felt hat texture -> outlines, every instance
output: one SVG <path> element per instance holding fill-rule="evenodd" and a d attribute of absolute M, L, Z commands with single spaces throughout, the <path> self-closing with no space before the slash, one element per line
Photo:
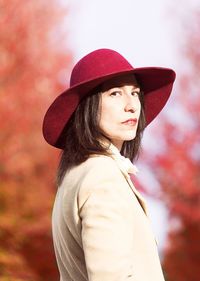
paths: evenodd
<path fill-rule="evenodd" d="M 148 67 L 134 68 L 122 55 L 115 51 L 110 49 L 98 49 L 84 56 L 74 67 L 71 74 L 70 83 L 70 87 L 56 98 L 52 104 L 51 104 L 46 113 L 43 122 L 43 135 L 46 141 L 53 146 L 62 149 L 64 148 L 63 135 L 64 129 L 69 119 L 82 99 L 92 91 L 95 88 L 104 82 L 114 77 L 121 76 L 127 74 L 134 74 L 141 89 L 144 93 L 144 97 L 146 121 L 147 126 L 159 113 L 165 105 L 171 93 L 176 74 L 172 69 L 159 67 Z"/>

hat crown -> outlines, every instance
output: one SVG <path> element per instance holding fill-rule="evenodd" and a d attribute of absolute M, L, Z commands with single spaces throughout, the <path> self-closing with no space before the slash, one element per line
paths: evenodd
<path fill-rule="evenodd" d="M 88 81 L 96 79 L 100 77 L 106 76 L 111 74 L 118 73 L 131 70 L 134 69 L 132 65 L 120 54 L 117 52 L 113 50 L 107 49 L 99 49 L 90 53 L 82 58 L 74 67 L 71 74 L 70 83 L 70 87 L 76 86 L 76 85 L 84 83 Z"/>

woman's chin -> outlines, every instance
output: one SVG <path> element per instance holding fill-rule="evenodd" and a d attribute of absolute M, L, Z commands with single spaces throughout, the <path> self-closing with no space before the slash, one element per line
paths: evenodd
<path fill-rule="evenodd" d="M 136 135 L 137 134 L 131 134 L 133 135 L 120 136 L 115 138 L 109 137 L 110 138 L 112 143 L 115 142 L 122 142 L 123 143 L 125 141 L 130 141 L 134 139 L 135 139 Z"/>
<path fill-rule="evenodd" d="M 123 137 L 123 141 L 130 141 L 134 139 L 135 139 L 136 135 L 136 133 L 131 133 L 129 134 L 128 134 Z"/>

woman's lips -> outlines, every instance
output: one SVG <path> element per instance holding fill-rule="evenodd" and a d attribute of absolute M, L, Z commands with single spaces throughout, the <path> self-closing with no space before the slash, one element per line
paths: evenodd
<path fill-rule="evenodd" d="M 135 126 L 137 123 L 137 118 L 131 118 L 123 122 L 122 123 L 122 124 L 131 126 Z"/>

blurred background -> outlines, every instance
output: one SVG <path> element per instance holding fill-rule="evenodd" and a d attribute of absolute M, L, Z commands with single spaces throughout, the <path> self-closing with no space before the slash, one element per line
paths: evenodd
<path fill-rule="evenodd" d="M 200 0 L 142 0 L 138 1 L 130 0 L 119 1 L 115 0 L 39 0 L 35 1 L 17 0 L 0 0 L 0 9 L 0 156 L 0 281 L 55 281 L 59 279 L 53 250 L 51 228 L 51 215 L 53 203 L 56 192 L 55 175 L 59 157 L 59 151 L 45 143 L 41 133 L 42 119 L 48 107 L 55 97 L 67 88 L 72 67 L 82 56 L 97 48 L 110 48 L 122 53 L 135 67 L 150 66 L 160 66 L 172 68 L 178 73 L 171 98 L 162 113 L 146 130 L 143 140 L 143 148 L 140 160 L 136 163 L 140 170 L 135 185 L 146 197 L 152 221 L 153 229 L 158 241 L 159 250 L 166 281 L 198 281 L 200 272 L 200 120 Z"/>

